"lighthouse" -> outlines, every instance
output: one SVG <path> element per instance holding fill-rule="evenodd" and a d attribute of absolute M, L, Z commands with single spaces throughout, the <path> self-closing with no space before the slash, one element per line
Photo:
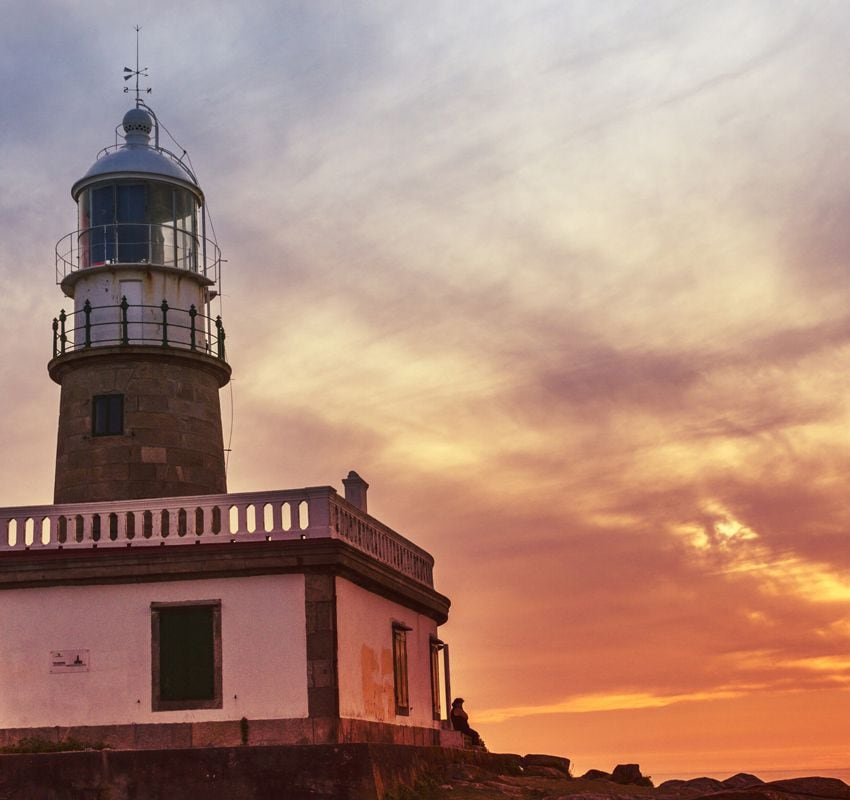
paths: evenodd
<path fill-rule="evenodd" d="M 54 503 L 0 508 L 0 643 L 0 684 L 0 746 L 31 739 L 94 741 L 129 750 L 246 745 L 329 745 L 364 742 L 463 747 L 463 738 L 448 724 L 449 649 L 438 633 L 451 604 L 434 586 L 432 555 L 367 512 L 367 482 L 351 469 L 343 480 L 343 493 L 328 485 L 237 493 L 227 492 L 219 394 L 230 378 L 223 320 L 215 307 L 222 259 L 217 244 L 208 238 L 205 196 L 187 159 L 162 146 L 158 116 L 139 98 L 124 115 L 115 140 L 71 187 L 77 226 L 56 245 L 57 280 L 66 300 L 53 321 L 48 373 L 60 388 Z"/>
<path fill-rule="evenodd" d="M 56 253 L 57 277 L 64 293 L 73 303 L 73 311 L 62 309 L 53 323 L 53 357 L 48 366 L 50 377 L 61 386 L 54 501 L 61 503 L 220 493 L 227 492 L 218 390 L 229 382 L 231 371 L 225 356 L 225 333 L 220 315 L 211 316 L 211 301 L 216 297 L 221 259 L 218 246 L 207 238 L 204 195 L 189 165 L 160 145 L 160 128 L 155 113 L 139 101 L 122 119 L 123 142 L 107 148 L 70 190 L 77 207 L 77 228 L 59 241 Z"/>

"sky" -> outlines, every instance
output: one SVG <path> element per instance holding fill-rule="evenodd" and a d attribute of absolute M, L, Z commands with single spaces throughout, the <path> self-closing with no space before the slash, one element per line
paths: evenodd
<path fill-rule="evenodd" d="M 572 758 L 577 772 L 637 761 L 645 774 L 786 770 L 829 775 L 850 766 L 850 498 L 846 487 L 850 464 L 850 226 L 850 5 L 839 0 L 591 1 L 377 0 L 215 3 L 0 0 L 0 176 L 0 399 L 0 506 L 51 502 L 59 390 L 47 376 L 52 319 L 65 302 L 54 282 L 54 242 L 76 227 L 71 191 L 132 103 L 123 92 L 122 69 L 135 64 L 135 24 L 141 25 L 141 65 L 149 67 L 150 104 L 193 160 L 224 255 L 222 310 L 234 380 L 222 395 L 231 492 L 334 484 L 354 468 L 370 483 L 369 512 L 435 555 L 437 588 L 453 601 L 442 635 L 451 644 L 453 688 L 493 751 L 558 753 Z"/>

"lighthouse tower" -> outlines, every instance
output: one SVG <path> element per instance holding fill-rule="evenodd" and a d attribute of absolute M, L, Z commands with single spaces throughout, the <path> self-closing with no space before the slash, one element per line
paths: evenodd
<path fill-rule="evenodd" d="M 73 311 L 62 310 L 54 322 L 53 358 L 48 365 L 50 377 L 61 385 L 54 503 L 68 503 L 226 493 L 219 391 L 229 380 L 231 371 L 225 360 L 224 331 L 220 316 L 211 317 L 210 302 L 216 296 L 221 258 L 217 245 L 207 239 L 204 194 L 188 165 L 160 145 L 158 119 L 140 99 L 122 120 L 123 142 L 104 149 L 89 170 L 72 187 L 71 194 L 77 205 L 78 226 L 57 245 L 57 277 L 63 291 L 73 302 Z"/>
<path fill-rule="evenodd" d="M 221 259 L 217 246 L 206 238 L 205 196 L 188 164 L 161 146 L 157 115 L 138 98 L 120 126 L 120 136 L 71 187 L 79 222 L 57 245 L 57 280 L 68 300 L 54 320 L 49 375 L 61 387 L 54 504 L 0 508 L 0 686 L 0 747 L 33 740 L 103 742 L 122 750 L 159 750 L 251 745 L 333 745 L 368 742 L 460 748 L 465 742 L 444 717 L 450 706 L 449 649 L 437 631 L 448 619 L 449 599 L 434 589 L 433 556 L 367 512 L 367 482 L 352 470 L 343 481 L 343 495 L 328 485 L 234 493 L 227 492 L 218 392 L 230 379 L 222 319 L 209 309 L 217 293 Z"/>

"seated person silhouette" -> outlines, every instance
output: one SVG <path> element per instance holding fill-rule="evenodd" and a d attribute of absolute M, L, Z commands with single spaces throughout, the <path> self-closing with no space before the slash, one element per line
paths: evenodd
<path fill-rule="evenodd" d="M 461 732 L 470 737 L 474 746 L 484 746 L 482 741 L 478 732 L 471 728 L 469 724 L 469 717 L 463 706 L 464 698 L 456 698 L 452 703 L 450 718 L 453 729 Z"/>

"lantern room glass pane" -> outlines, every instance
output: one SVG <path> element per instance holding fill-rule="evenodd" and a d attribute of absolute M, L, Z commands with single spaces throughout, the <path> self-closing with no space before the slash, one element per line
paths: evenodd
<path fill-rule="evenodd" d="M 177 227 L 183 230 L 192 231 L 193 227 L 194 207 L 194 199 L 189 191 L 181 189 L 175 189 L 175 216 Z"/>
<path fill-rule="evenodd" d="M 80 195 L 78 201 L 78 227 L 81 233 L 91 226 L 91 221 L 89 201 L 89 190 L 85 189 Z"/>
<path fill-rule="evenodd" d="M 151 262 L 175 267 L 174 207 L 174 188 L 167 184 L 151 183 L 149 187 L 149 212 L 151 227 Z"/>
<path fill-rule="evenodd" d="M 91 262 L 90 241 L 90 230 L 91 223 L 89 190 L 85 189 L 80 195 L 78 199 L 78 254 L 80 266 L 90 266 Z"/>
<path fill-rule="evenodd" d="M 115 216 L 114 184 L 93 188 L 91 192 L 91 243 L 92 265 L 98 265 L 113 261 L 115 256 L 115 235 L 113 223 Z"/>
<path fill-rule="evenodd" d="M 189 191 L 181 189 L 175 189 L 175 219 L 178 261 L 177 266 L 181 268 L 195 270 L 197 266 L 197 258 L 195 216 L 195 198 Z"/>
<path fill-rule="evenodd" d="M 146 223 L 146 186 L 142 184 L 117 184 L 117 204 L 118 261 L 124 263 L 138 263 L 148 261 L 148 227 Z"/>

